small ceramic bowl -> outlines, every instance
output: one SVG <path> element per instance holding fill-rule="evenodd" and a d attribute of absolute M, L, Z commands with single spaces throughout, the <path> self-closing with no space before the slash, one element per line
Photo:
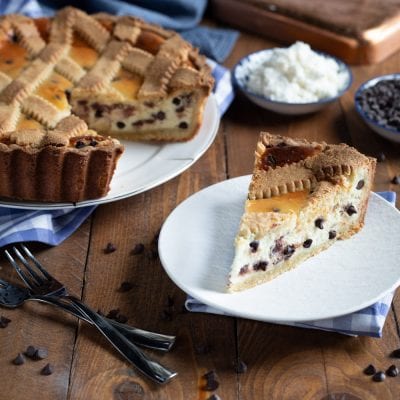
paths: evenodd
<path fill-rule="evenodd" d="M 368 126 L 374 131 L 383 137 L 387 139 L 395 142 L 400 143 L 400 131 L 393 128 L 390 128 L 381 124 L 377 121 L 368 116 L 361 106 L 359 99 L 362 92 L 369 88 L 373 87 L 379 82 L 386 80 L 400 80 L 400 74 L 396 73 L 398 74 L 393 74 L 380 76 L 373 78 L 365 82 L 360 86 L 356 92 L 354 97 L 355 105 L 356 110 L 361 117 Z"/>
<path fill-rule="evenodd" d="M 239 77 L 237 73 L 238 68 L 250 63 L 251 64 L 254 59 L 258 57 L 263 53 L 271 52 L 274 49 L 266 49 L 250 54 L 240 60 L 234 67 L 232 75 L 233 84 L 241 90 L 246 97 L 256 104 L 266 109 L 277 113 L 291 115 L 299 115 L 306 114 L 318 111 L 331 103 L 335 102 L 339 98 L 348 90 L 352 83 L 352 76 L 351 69 L 344 63 L 338 59 L 322 52 L 317 53 L 328 58 L 334 59 L 338 63 L 341 70 L 346 72 L 348 78 L 345 86 L 333 97 L 325 98 L 315 102 L 301 103 L 292 103 L 274 100 L 252 92 L 246 87 L 246 82 L 247 76 Z"/>

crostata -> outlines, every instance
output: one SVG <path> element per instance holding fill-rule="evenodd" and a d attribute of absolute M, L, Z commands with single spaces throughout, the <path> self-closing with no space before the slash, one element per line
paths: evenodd
<path fill-rule="evenodd" d="M 195 135 L 201 123 L 204 104 L 214 82 L 203 56 L 176 33 L 133 17 L 99 14 L 91 16 L 75 8 L 67 7 L 58 12 L 52 19 L 32 19 L 19 15 L 7 15 L 0 19 L 0 197 L 33 201 L 74 202 L 101 197 L 106 194 L 118 159 L 124 150 L 117 138 L 132 140 L 187 141 Z"/>

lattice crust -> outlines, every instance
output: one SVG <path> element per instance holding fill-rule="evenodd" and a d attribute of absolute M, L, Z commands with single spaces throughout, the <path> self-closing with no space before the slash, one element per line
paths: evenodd
<path fill-rule="evenodd" d="M 297 191 L 308 189 L 312 190 L 318 181 L 327 180 L 337 182 L 344 176 L 348 176 L 361 166 L 373 162 L 373 160 L 361 154 L 351 147 L 345 144 L 333 145 L 327 145 L 323 143 L 309 142 L 303 139 L 292 139 L 266 133 L 261 133 L 257 146 L 255 157 L 255 163 L 252 181 L 249 188 L 249 199 L 256 199 L 267 198 Z M 287 160 L 280 165 L 276 154 L 292 149 L 292 153 L 288 152 Z M 290 157 L 294 157 L 294 162 L 290 162 Z M 302 151 L 306 156 L 301 157 Z M 279 153 L 273 152 L 277 149 Z"/>
<path fill-rule="evenodd" d="M 163 98 L 172 90 L 185 88 L 192 89 L 203 87 L 206 93 L 210 91 L 213 81 L 208 67 L 204 62 L 204 58 L 175 32 L 165 30 L 155 25 L 148 24 L 135 17 L 113 17 L 106 14 L 99 14 L 94 17 L 72 7 L 66 7 L 57 13 L 51 23 L 46 44 L 33 20 L 19 15 L 11 15 L 3 18 L 0 23 L 0 39 L 5 40 L 13 35 L 17 37 L 18 45 L 26 49 L 30 58 L 15 79 L 0 71 L 0 105 L 2 110 L 0 130 L 15 129 L 20 109 L 14 105 L 19 104 L 23 112 L 43 124 L 51 138 L 50 142 L 55 141 L 54 137 L 59 138 L 60 132 L 50 133 L 49 129 L 54 129 L 58 122 L 70 114 L 70 110 L 58 110 L 48 99 L 42 98 L 34 91 L 55 71 L 69 80 L 73 86 L 69 91 L 72 98 L 102 93 L 105 103 L 124 99 L 125 95 L 109 85 L 121 67 L 143 78 L 141 85 L 137 91 L 137 98 Z M 98 53 L 97 61 L 89 70 L 85 70 L 76 58 L 72 59 L 68 52 L 73 44 L 74 31 Z M 8 107 L 12 108 L 13 112 L 7 114 Z M 57 143 L 68 142 L 57 138 Z"/>
<path fill-rule="evenodd" d="M 192 121 L 176 122 L 177 130 L 180 124 L 193 136 L 201 121 L 201 112 L 204 100 L 211 90 L 213 82 L 209 68 L 195 49 L 174 32 L 147 23 L 135 17 L 116 17 L 104 13 L 91 16 L 80 10 L 67 6 L 45 23 L 17 15 L 10 15 L 0 18 L 0 54 L 6 60 L 11 59 L 0 72 L 0 196 L 45 201 L 76 201 L 105 195 L 118 158 L 123 149 L 117 140 L 99 135 L 89 129 L 85 122 L 73 113 L 86 118 L 88 114 L 81 114 L 80 101 L 89 110 L 88 102 L 94 99 L 122 118 L 137 106 L 130 105 L 135 102 L 149 108 L 154 103 L 146 98 L 157 98 L 158 104 L 167 103 L 176 115 L 185 115 L 191 101 L 199 114 Z M 25 164 L 30 173 L 37 170 L 37 175 L 27 176 L 22 185 L 13 184 L 11 167 L 14 162 Z M 149 110 L 153 113 L 143 121 L 129 121 L 129 126 L 135 127 L 150 121 L 156 125 L 165 118 L 165 111 Z M 164 140 L 188 140 L 181 128 L 176 138 Z M 42 183 L 47 180 L 54 182 L 44 191 Z M 98 174 L 98 169 L 108 169 L 104 177 Z M 23 149 L 26 159 L 18 156 Z M 90 113 L 95 109 L 91 103 Z M 173 99 L 183 104 L 172 103 Z M 153 135 L 157 140 L 163 137 Z M 103 113 L 98 109 L 97 114 Z"/>

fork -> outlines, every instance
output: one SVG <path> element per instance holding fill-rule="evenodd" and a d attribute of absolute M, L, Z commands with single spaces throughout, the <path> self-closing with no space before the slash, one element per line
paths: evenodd
<path fill-rule="evenodd" d="M 93 310 L 76 297 L 69 295 L 65 286 L 53 277 L 33 255 L 26 246 L 21 245 L 21 248 L 31 262 L 30 264 L 21 253 L 14 245 L 13 249 L 14 253 L 26 269 L 24 271 L 12 256 L 8 250 L 5 250 L 5 254 L 12 266 L 33 294 L 45 298 L 48 296 L 53 297 L 67 301 L 77 314 L 81 314 L 95 326 L 119 352 L 123 356 L 132 364 L 146 376 L 158 383 L 166 383 L 178 374 L 168 369 L 160 364 L 150 359 L 122 334 L 105 318 Z"/>

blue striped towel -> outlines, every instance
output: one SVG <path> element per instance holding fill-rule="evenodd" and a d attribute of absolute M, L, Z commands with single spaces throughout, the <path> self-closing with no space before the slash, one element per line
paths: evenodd
<path fill-rule="evenodd" d="M 353 313 L 339 317 L 315 321 L 286 323 L 285 325 L 336 332 L 353 336 L 361 336 L 382 337 L 382 332 L 385 321 L 390 308 L 394 293 L 390 293 L 376 303 L 368 307 Z M 212 307 L 206 305 L 188 295 L 185 305 L 187 309 L 192 312 L 213 313 L 213 314 L 228 315 L 228 314 Z M 379 192 L 379 194 L 394 206 L 396 198 L 395 192 Z"/>

